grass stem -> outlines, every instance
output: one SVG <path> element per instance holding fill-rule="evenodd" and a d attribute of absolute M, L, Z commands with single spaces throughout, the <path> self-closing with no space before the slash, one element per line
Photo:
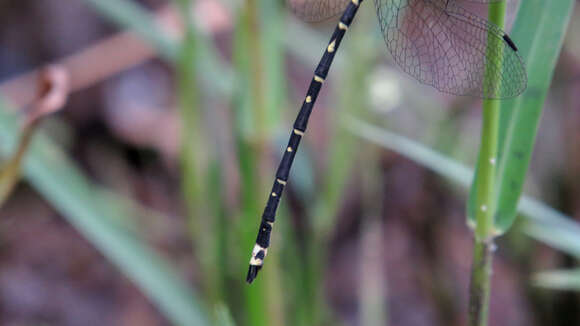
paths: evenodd
<path fill-rule="evenodd" d="M 499 100 L 486 99 L 483 103 L 483 123 L 481 135 L 481 146 L 478 165 L 480 177 L 479 182 L 476 187 L 477 191 L 476 204 L 477 211 L 476 216 L 475 239 L 470 288 L 469 295 L 469 326 L 486 326 L 488 319 L 492 266 L 492 260 L 494 228 L 494 217 L 496 209 L 495 197 L 496 181 L 499 128 L 500 116 L 500 104 Z M 505 1 L 489 4 L 488 18 L 491 22 L 503 29 L 505 14 Z M 488 38 L 488 42 L 494 42 L 493 38 Z M 495 84 L 500 81 L 490 81 Z"/>

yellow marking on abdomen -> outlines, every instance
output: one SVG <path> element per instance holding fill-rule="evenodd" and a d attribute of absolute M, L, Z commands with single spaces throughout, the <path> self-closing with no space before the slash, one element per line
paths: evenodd
<path fill-rule="evenodd" d="M 293 151 L 292 147 L 288 147 L 287 150 L 288 152 L 292 152 Z"/>
<path fill-rule="evenodd" d="M 315 81 L 321 83 L 325 82 L 324 81 L 324 78 L 321 77 L 316 75 L 315 74 L 314 79 Z"/>
<path fill-rule="evenodd" d="M 287 182 L 282 180 L 283 179 L 277 179 L 276 181 L 280 184 L 284 186 L 288 183 Z"/>
<path fill-rule="evenodd" d="M 307 96 L 305 100 L 307 104 L 308 103 L 311 103 L 312 101 L 312 97 L 311 96 Z"/>
<path fill-rule="evenodd" d="M 334 39 L 328 46 L 327 49 L 328 52 L 331 53 L 335 51 L 335 47 L 336 43 Z"/>
<path fill-rule="evenodd" d="M 294 129 L 294 133 L 300 136 L 304 136 L 304 132 L 301 131 L 297 129 Z"/>
<path fill-rule="evenodd" d="M 348 28 L 348 26 L 342 22 L 338 22 L 340 23 L 338 25 L 339 29 L 343 30 L 347 30 Z"/>

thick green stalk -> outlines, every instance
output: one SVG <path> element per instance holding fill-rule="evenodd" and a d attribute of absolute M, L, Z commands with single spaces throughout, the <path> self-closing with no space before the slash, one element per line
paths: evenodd
<path fill-rule="evenodd" d="M 496 209 L 495 197 L 496 181 L 496 166 L 498 146 L 500 107 L 500 102 L 496 100 L 483 100 L 483 123 L 481 137 L 481 146 L 478 164 L 480 181 L 477 185 L 477 193 L 476 200 L 477 204 L 474 251 L 473 258 L 470 289 L 469 316 L 469 326 L 487 326 L 492 268 L 492 259 L 494 228 L 494 217 Z M 488 14 L 489 20 L 503 29 L 505 14 L 505 1 L 490 4 Z M 488 42 L 496 42 L 493 38 L 488 38 Z M 496 84 L 499 80 L 491 82 Z M 490 77 L 486 74 L 485 79 Z"/>

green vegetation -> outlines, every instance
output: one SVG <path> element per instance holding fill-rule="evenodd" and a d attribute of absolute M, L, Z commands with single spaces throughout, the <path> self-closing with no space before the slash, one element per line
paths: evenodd
<path fill-rule="evenodd" d="M 245 0 L 237 7 L 228 2 L 233 21 L 231 61 L 218 52 L 216 43 L 189 14 L 196 2 L 192 0 L 175 1 L 184 23 L 184 35 L 178 39 L 165 35 L 150 12 L 130 0 L 85 0 L 96 12 L 121 27 L 131 29 L 146 41 L 175 72 L 177 98 L 181 126 L 180 181 L 190 240 L 197 269 L 195 286 L 167 259 L 155 250 L 138 230 L 139 204 L 96 185 L 70 156 L 65 145 L 54 142 L 43 129 L 37 132 L 22 167 L 23 178 L 149 298 L 168 320 L 175 325 L 332 325 L 342 319 L 331 311 L 324 288 L 328 265 L 332 240 L 345 209 L 354 210 L 344 202 L 350 186 L 362 183 L 361 236 L 371 247 L 358 248 L 364 263 L 364 253 L 384 249 L 371 231 L 382 228 L 380 218 L 383 197 L 381 162 L 384 150 L 404 156 L 467 190 L 473 180 L 467 204 L 467 222 L 474 227 L 475 241 L 472 282 L 471 325 L 487 325 L 494 238 L 509 231 L 519 213 L 526 217 L 523 227 L 514 229 L 580 260 L 580 225 L 543 202 L 522 195 L 539 123 L 575 1 L 522 0 L 511 35 L 516 41 L 528 71 L 529 87 L 518 99 L 483 101 L 481 146 L 474 174 L 451 149 L 465 145 L 460 134 L 447 139 L 443 131 L 432 131 L 438 120 L 453 124 L 456 117 L 430 103 L 419 91 L 408 102 L 419 122 L 430 127 L 414 141 L 389 120 L 391 112 L 373 110 L 371 77 L 386 51 L 378 34 L 372 4 L 366 2 L 351 29 L 331 71 L 325 101 L 319 104 L 292 172 L 290 193 L 282 200 L 268 260 L 258 280 L 249 287 L 243 282 L 261 213 L 274 172 L 274 166 L 306 86 L 290 84 L 288 74 L 300 74 L 287 68 L 293 64 L 312 69 L 327 39 L 327 31 L 316 33 L 287 15 L 287 10 L 279 0 Z M 389 315 L 381 308 L 387 299 L 377 296 L 369 282 L 362 282 L 359 296 L 362 325 L 384 324 Z M 0 104 L 0 155 L 4 161 L 18 144 L 20 122 L 7 103 Z M 580 270 L 543 271 L 534 278 L 534 285 L 556 289 L 580 289 Z M 490 5 L 490 19 L 501 26 L 506 5 L 502 2 Z M 320 145 L 313 138 L 333 135 L 320 159 Z M 224 121 L 216 107 L 226 107 L 232 121 Z M 444 148 L 442 155 L 429 147 Z M 380 266 L 373 270 L 387 273 Z M 460 126 L 449 128 L 459 133 Z"/>

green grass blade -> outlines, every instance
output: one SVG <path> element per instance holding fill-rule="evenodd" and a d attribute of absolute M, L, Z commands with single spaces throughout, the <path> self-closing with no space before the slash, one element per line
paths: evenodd
<path fill-rule="evenodd" d="M 176 2 L 184 27 L 184 35 L 179 45 L 179 58 L 176 64 L 177 86 L 177 94 L 181 126 L 180 145 L 180 160 L 181 188 L 183 197 L 187 210 L 187 215 L 189 234 L 199 271 L 199 276 L 202 281 L 202 292 L 208 305 L 212 306 L 223 299 L 220 297 L 221 277 L 218 262 L 221 257 L 217 251 L 218 245 L 215 241 L 221 237 L 216 237 L 218 223 L 216 218 L 206 217 L 219 215 L 211 209 L 222 206 L 219 196 L 210 196 L 212 187 L 211 168 L 216 160 L 214 152 L 207 146 L 209 132 L 206 127 L 207 121 L 204 117 L 204 106 L 200 105 L 202 98 L 198 85 L 198 74 L 196 62 L 198 61 L 198 38 L 191 15 L 186 14 L 192 11 L 192 0 L 181 0 Z M 217 175 L 218 185 L 220 182 Z"/>
<path fill-rule="evenodd" d="M 215 325 L 218 326 L 234 326 L 236 325 L 227 306 L 224 304 L 218 304 L 215 309 L 216 310 L 214 314 L 216 316 L 216 320 Z"/>
<path fill-rule="evenodd" d="M 578 258 L 580 258 L 580 235 L 577 228 L 572 230 L 558 226 L 551 225 L 546 223 L 538 223 L 527 226 L 526 230 L 531 235 L 535 238 L 545 243 L 550 246 L 565 252 Z"/>
<path fill-rule="evenodd" d="M 244 6 L 238 10 L 233 43 L 233 62 L 239 81 L 233 104 L 234 125 L 233 129 L 236 140 L 240 177 L 241 206 L 235 228 L 239 245 L 235 245 L 235 255 L 239 264 L 235 276 L 236 280 L 242 281 L 248 266 L 248 259 L 256 239 L 256 233 L 262 211 L 273 180 L 273 173 L 277 160 L 272 161 L 268 160 L 268 144 L 266 140 L 275 138 L 273 132 L 281 129 L 284 140 L 287 136 L 286 127 L 280 127 L 280 119 L 285 100 L 284 64 L 283 47 L 279 36 L 283 28 L 281 3 L 267 0 L 243 1 Z M 286 223 L 288 219 L 285 210 L 286 206 L 282 204 L 279 210 L 271 244 L 271 248 L 266 259 L 264 270 L 252 285 L 242 284 L 244 324 L 258 325 L 279 325 L 284 323 L 286 292 L 283 286 L 282 278 L 287 275 L 279 266 L 278 258 L 285 246 Z M 271 144 L 272 153 L 277 153 L 280 147 Z M 287 203 L 288 198 L 284 197 L 281 203 Z M 299 303 L 295 309 L 301 309 Z"/>
<path fill-rule="evenodd" d="M 121 0 L 83 0 L 90 5 L 101 15 L 118 25 L 132 30 L 156 50 L 162 58 L 176 65 L 179 59 L 180 46 L 178 40 L 171 39 L 156 22 L 153 15 L 148 11 L 133 1 Z M 231 94 L 236 85 L 235 78 L 231 68 L 221 56 L 207 35 L 203 33 L 197 33 L 197 55 L 198 57 L 196 69 L 200 72 L 199 76 L 209 82 L 207 90 L 211 95 L 218 96 L 225 94 Z"/>
<path fill-rule="evenodd" d="M 573 0 L 546 1 L 542 0 L 527 0 L 522 2 L 511 35 L 518 46 L 527 68 L 528 76 L 528 88 L 521 96 L 514 99 L 502 101 L 501 105 L 500 134 L 498 169 L 496 177 L 496 212 L 494 224 L 497 233 L 503 233 L 508 230 L 515 220 L 519 199 L 522 192 L 526 174 L 535 141 L 537 128 L 547 93 L 552 79 L 553 73 L 561 48 L 566 28 L 570 19 Z M 470 223 L 474 222 L 476 209 L 474 201 L 469 200 L 468 215 Z"/>
<path fill-rule="evenodd" d="M 469 187 L 471 182 L 473 171 L 464 165 L 456 161 L 436 152 L 428 147 L 413 140 L 367 123 L 362 121 L 351 115 L 345 115 L 342 121 L 344 127 L 356 136 L 379 145 L 387 149 L 398 153 L 424 166 L 464 187 Z"/>
<path fill-rule="evenodd" d="M 168 37 L 155 22 L 153 15 L 135 2 L 123 0 L 83 0 L 92 6 L 102 15 L 110 19 L 123 27 L 128 28 L 134 31 L 150 44 L 154 46 L 159 52 L 163 56 L 171 61 L 176 61 L 178 53 L 178 46 L 176 42 Z"/>
<path fill-rule="evenodd" d="M 107 200 L 108 196 L 91 184 L 87 179 L 68 159 L 61 150 L 39 131 L 28 152 L 23 169 L 24 176 L 58 211 L 129 278 L 149 297 L 172 322 L 178 325 L 207 325 L 205 314 L 196 296 L 187 284 L 171 267 L 134 233 L 129 231 L 121 222 L 130 218 L 125 216 L 116 216 L 120 211 L 115 209 L 118 205 Z M 3 155 L 7 154 L 14 145 L 19 131 L 17 118 L 8 113 L 4 104 L 0 101 L 0 150 Z"/>
<path fill-rule="evenodd" d="M 385 148 L 396 152 L 434 171 L 466 189 L 470 186 L 473 171 L 464 165 L 450 158 L 443 156 L 424 145 L 402 136 L 387 131 L 357 120 L 351 116 L 343 120 L 345 127 L 354 134 L 361 138 L 379 145 Z M 525 230 L 528 235 L 539 241 L 576 257 L 580 258 L 580 223 L 575 222 L 572 218 L 563 214 L 544 204 L 524 195 L 518 205 L 518 212 L 527 217 L 529 222 Z M 571 271 L 553 273 L 549 272 L 538 274 L 536 285 L 556 289 L 579 289 L 578 284 L 580 277 L 579 273 Z"/>
<path fill-rule="evenodd" d="M 426 146 L 408 138 L 390 132 L 361 121 L 351 116 L 346 116 L 343 120 L 344 127 L 352 133 L 361 138 L 398 153 L 435 172 L 445 177 L 464 188 L 469 188 L 474 171 L 463 164 L 436 152 Z M 580 233 L 580 223 L 574 222 L 571 218 L 538 201 L 524 195 L 518 206 L 518 211 L 527 217 L 531 225 L 543 230 L 554 229 L 566 236 L 550 237 L 552 242 L 561 239 L 576 239 Z M 578 249 L 580 253 L 580 240 L 576 240 L 576 247 L 568 247 L 562 246 L 558 248 L 572 254 Z M 550 244 L 546 238 L 528 229 L 527 233 L 538 240 Z"/>
<path fill-rule="evenodd" d="M 537 286 L 558 290 L 573 290 L 580 291 L 580 269 L 575 269 L 573 270 L 564 270 L 550 271 L 539 273 L 534 277 L 533 282 Z"/>

